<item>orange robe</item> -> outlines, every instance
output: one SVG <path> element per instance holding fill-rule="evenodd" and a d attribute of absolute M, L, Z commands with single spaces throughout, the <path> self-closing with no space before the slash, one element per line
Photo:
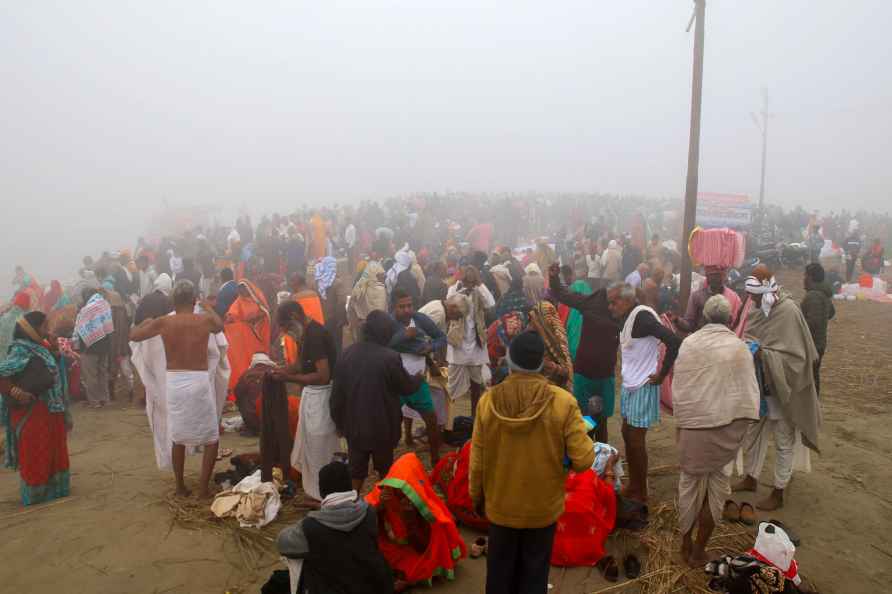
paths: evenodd
<path fill-rule="evenodd" d="M 379 532 L 378 539 L 379 548 L 390 566 L 409 583 L 430 582 L 433 576 L 441 575 L 450 580 L 454 579 L 454 569 L 458 561 L 466 555 L 466 546 L 447 507 L 433 490 L 431 481 L 415 453 L 408 453 L 399 458 L 393 465 L 386 477 L 376 485 L 365 499 L 369 504 L 378 507 L 379 516 L 383 518 L 387 530 Z M 430 538 L 425 552 L 419 553 L 408 543 L 408 531 L 399 510 L 400 502 L 396 496 L 381 504 L 381 487 L 389 487 L 398 491 L 411 502 L 422 518 L 430 524 Z"/>
<path fill-rule="evenodd" d="M 231 371 L 229 386 L 230 400 L 240 377 L 249 369 L 253 355 L 260 352 L 269 354 L 271 339 L 271 321 L 268 307 L 262 293 L 248 281 L 240 282 L 249 285 L 253 293 L 253 298 L 238 296 L 227 312 L 224 329 L 229 346 L 228 355 Z"/>

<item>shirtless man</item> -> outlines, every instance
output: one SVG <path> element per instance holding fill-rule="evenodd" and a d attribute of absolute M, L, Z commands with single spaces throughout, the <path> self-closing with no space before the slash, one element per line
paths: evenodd
<path fill-rule="evenodd" d="M 223 322 L 211 306 L 203 301 L 201 306 L 205 313 L 195 315 L 196 291 L 191 280 L 178 281 L 173 290 L 174 314 L 146 320 L 131 330 L 130 339 L 137 343 L 160 335 L 164 345 L 167 369 L 167 398 L 168 416 L 167 421 L 172 447 L 172 462 L 176 479 L 178 497 L 191 495 L 184 482 L 185 447 L 204 446 L 199 496 L 203 498 L 210 495 L 208 488 L 218 450 L 219 432 L 215 398 L 210 385 L 208 370 L 208 341 L 210 334 L 223 331 Z"/>

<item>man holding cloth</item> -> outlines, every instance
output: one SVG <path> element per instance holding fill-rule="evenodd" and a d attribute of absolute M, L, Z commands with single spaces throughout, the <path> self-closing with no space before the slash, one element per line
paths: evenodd
<path fill-rule="evenodd" d="M 196 289 L 190 280 L 177 281 L 173 291 L 174 315 L 148 319 L 131 330 L 130 339 L 134 342 L 141 342 L 160 335 L 163 342 L 166 359 L 166 382 L 167 428 L 172 447 L 172 462 L 177 484 L 177 496 L 186 496 L 190 494 L 184 483 L 185 447 L 204 446 L 199 497 L 209 497 L 209 483 L 217 454 L 219 438 L 219 421 L 216 399 L 210 380 L 208 361 L 209 336 L 223 331 L 223 321 L 205 301 L 200 304 L 205 313 L 195 314 Z"/>

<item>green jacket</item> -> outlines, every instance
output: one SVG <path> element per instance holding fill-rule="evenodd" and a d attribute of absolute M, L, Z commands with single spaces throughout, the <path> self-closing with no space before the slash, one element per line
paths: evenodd
<path fill-rule="evenodd" d="M 835 316 L 835 308 L 832 301 L 833 292 L 829 284 L 825 281 L 809 288 L 801 304 L 801 309 L 811 333 L 817 351 L 822 355 L 825 351 L 827 343 L 827 331 L 828 321 Z"/>

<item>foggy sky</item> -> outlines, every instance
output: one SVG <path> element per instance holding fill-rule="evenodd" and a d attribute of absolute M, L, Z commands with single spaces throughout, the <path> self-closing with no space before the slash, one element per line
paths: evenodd
<path fill-rule="evenodd" d="M 0 240 L 0 281 L 5 286 L 19 262 L 47 281 L 47 275 L 69 278 L 83 255 L 130 247 L 163 198 L 173 204 L 217 203 L 234 212 L 243 203 L 254 212 L 285 211 L 297 203 L 372 198 L 416 191 L 587 191 L 682 196 L 686 173 L 693 33 L 684 32 L 694 4 L 685 0 L 521 2 L 450 1 L 178 2 L 5 2 L 0 23 L 0 174 L 4 227 Z M 892 7 L 887 1 L 773 0 L 709 0 L 707 9 L 700 190 L 758 195 L 761 138 L 749 114 L 760 107 L 762 86 L 768 89 L 771 109 L 767 201 L 827 210 L 843 206 L 889 210 L 892 82 L 888 33 Z"/>

